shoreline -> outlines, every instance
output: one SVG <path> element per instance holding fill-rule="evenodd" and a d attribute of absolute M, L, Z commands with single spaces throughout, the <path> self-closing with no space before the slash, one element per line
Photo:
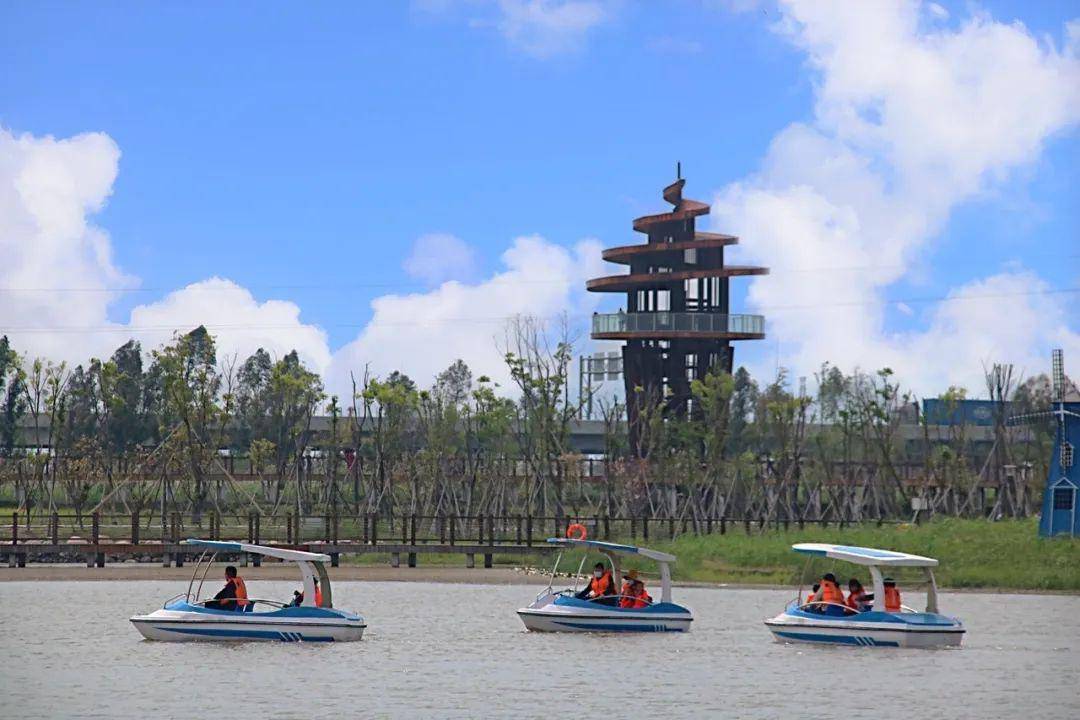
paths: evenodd
<path fill-rule="evenodd" d="M 433 566 L 412 568 L 371 565 L 343 565 L 329 570 L 334 582 L 421 582 L 445 584 L 472 584 L 487 585 L 542 586 L 548 584 L 548 572 L 517 567 L 476 568 Z M 58 564 L 31 565 L 23 568 L 0 567 L 0 585 L 12 582 L 94 582 L 119 581 L 187 581 L 191 579 L 195 563 L 180 568 L 160 566 L 146 563 L 112 563 L 103 568 L 89 568 L 82 564 Z M 1042 589 L 939 587 L 940 592 L 951 593 L 1002 595 L 1007 594 L 1061 596 L 1080 596 L 1080 591 Z M 792 585 L 769 583 L 737 583 L 690 581 L 673 581 L 673 587 L 728 590 L 762 589 L 773 590 L 790 590 Z M 290 581 L 296 578 L 295 568 L 277 564 L 258 567 L 250 566 L 241 569 L 241 573 L 248 581 Z"/>

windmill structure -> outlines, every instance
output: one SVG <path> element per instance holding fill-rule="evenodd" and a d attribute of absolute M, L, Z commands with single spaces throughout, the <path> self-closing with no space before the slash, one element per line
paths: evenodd
<path fill-rule="evenodd" d="M 1039 534 L 1044 537 L 1063 535 L 1074 537 L 1080 533 L 1080 478 L 1075 461 L 1075 449 L 1080 442 L 1080 401 L 1070 401 L 1067 397 L 1068 384 L 1065 376 L 1062 350 L 1055 349 L 1052 356 L 1052 380 L 1050 409 L 1011 417 L 1008 421 L 1012 424 L 1053 420 L 1055 438 L 1050 466 L 1043 497 Z"/>

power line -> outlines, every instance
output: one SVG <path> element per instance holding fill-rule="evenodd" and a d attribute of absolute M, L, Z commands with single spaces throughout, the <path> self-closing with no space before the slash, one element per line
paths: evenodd
<path fill-rule="evenodd" d="M 0 326 L 0 332 L 7 333 L 144 333 L 175 332 L 178 328 L 203 326 L 208 330 L 289 330 L 297 328 L 297 324 L 273 324 L 259 325 L 247 324 L 209 323 L 194 321 L 164 325 L 129 326 L 120 324 L 104 326 Z M 795 310 L 817 310 L 840 307 L 851 307 L 910 304 L 927 304 L 1031 296 L 1080 293 L 1080 287 L 1072 287 L 1003 293 L 989 293 L 974 295 L 905 298 L 876 301 L 840 301 L 825 303 L 761 307 L 756 309 L 765 314 Z M 479 324 L 502 323 L 512 319 L 517 315 L 500 315 L 484 317 L 448 317 L 425 320 L 380 321 L 380 325 L 395 327 L 438 326 L 450 324 Z M 335 323 L 308 327 L 352 329 L 369 327 L 369 323 Z M 583 319 L 591 316 L 579 313 L 561 313 L 547 316 L 541 319 L 557 319 L 562 317 Z"/>

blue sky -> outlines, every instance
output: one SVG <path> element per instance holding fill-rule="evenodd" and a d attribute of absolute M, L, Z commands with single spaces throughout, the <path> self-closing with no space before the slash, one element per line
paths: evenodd
<path fill-rule="evenodd" d="M 109 324 L 131 323 L 134 308 L 159 302 L 171 292 L 216 275 L 249 290 L 257 302 L 280 299 L 297 305 L 301 324 L 323 328 L 331 354 L 355 339 L 373 317 L 372 300 L 388 294 L 426 293 L 444 279 L 480 284 L 504 267 L 500 257 L 518 236 L 537 235 L 569 250 L 585 237 L 607 246 L 635 242 L 631 218 L 663 209 L 659 194 L 681 159 L 689 195 L 711 202 L 734 184 L 759 175 L 773 139 L 793 123 L 822 124 L 815 110 L 823 74 L 803 44 L 775 28 L 797 11 L 770 3 L 672 2 L 489 3 L 476 2 L 277 4 L 7 3 L 0 15 L 0 127 L 17 136 L 71 138 L 87 132 L 107 134 L 121 153 L 109 198 L 87 221 L 107 234 L 114 266 L 139 288 L 116 295 L 104 309 Z M 960 191 L 928 238 L 905 252 L 903 271 L 874 287 L 878 300 L 935 298 L 1003 271 L 1027 270 L 1052 290 L 1080 287 L 1080 230 L 1075 109 L 1071 107 L 1038 137 L 1038 149 L 979 170 L 979 188 Z M 1065 24 L 1080 14 L 1074 2 L 943 3 L 932 32 L 957 32 L 979 14 L 985 23 L 1020 24 L 1038 47 L 1065 53 Z M 471 260 L 425 280 L 402 268 L 417 239 L 431 233 L 451 234 L 468 246 Z M 910 308 L 884 307 L 884 335 L 918 333 L 933 325 L 936 303 L 909 303 Z M 737 359 L 767 367 L 779 349 L 773 342 L 740 346 Z M 1075 295 L 1065 295 L 1063 323 L 1070 334 L 1080 332 Z M 804 262 L 778 268 L 775 277 L 822 277 Z M 781 333 L 780 361 L 806 373 L 807 354 L 785 357 Z M 747 308 L 746 283 L 734 281 L 736 308 Z M 582 319 L 592 308 L 572 299 L 566 309 Z M 1045 355 L 1046 347 L 1025 349 L 1021 363 Z M 567 6 L 569 15 L 553 19 L 536 13 Z M 537 11 L 514 26 L 513 8 Z M 57 277 L 45 287 L 69 288 L 69 278 Z M 85 294 L 68 292 L 67 302 L 82 302 Z M 1054 343 L 1050 330 L 1034 343 Z"/>

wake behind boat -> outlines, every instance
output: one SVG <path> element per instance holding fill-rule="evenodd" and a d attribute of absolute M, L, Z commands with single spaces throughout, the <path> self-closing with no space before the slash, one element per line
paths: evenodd
<path fill-rule="evenodd" d="M 776 639 L 783 642 L 799 642 L 882 647 L 937 647 L 960 646 L 965 630 L 960 620 L 939 613 L 936 584 L 932 569 L 939 564 L 936 559 L 879 549 L 816 543 L 802 543 L 791 546 L 796 552 L 848 562 L 867 567 L 873 581 L 873 604 L 867 610 L 832 601 L 813 600 L 803 603 L 800 596 L 791 602 L 783 612 L 765 623 Z M 881 572 L 882 567 L 902 567 L 923 568 L 927 579 L 927 602 L 925 613 L 900 605 L 897 595 L 897 607 L 887 608 L 886 581 Z"/>
<path fill-rule="evenodd" d="M 186 593 L 167 600 L 162 608 L 145 615 L 137 615 L 129 619 L 146 639 L 166 641 L 233 641 L 256 640 L 323 642 L 360 640 L 366 625 L 361 615 L 333 608 L 331 586 L 325 564 L 331 560 L 328 555 L 242 543 L 189 539 L 184 544 L 205 548 L 196 565 Z M 248 597 L 219 601 L 208 598 L 199 599 L 206 576 L 219 553 L 250 553 L 296 563 L 300 571 L 303 590 L 302 597 L 298 592 L 294 604 Z"/>
<path fill-rule="evenodd" d="M 625 602 L 623 594 L 613 594 L 591 599 L 581 598 L 575 587 L 554 591 L 552 586 L 563 552 L 559 553 L 547 588 L 528 606 L 517 611 L 527 629 L 533 631 L 562 632 L 679 632 L 689 630 L 693 617 L 689 609 L 671 602 L 670 564 L 676 561 L 675 556 L 649 549 L 598 541 L 587 540 L 583 538 L 550 538 L 546 541 L 565 550 L 577 549 L 598 551 L 609 560 L 614 587 L 620 587 L 624 580 L 620 560 L 621 555 L 635 555 L 648 558 L 658 563 L 661 577 L 661 597 L 658 603 L 644 595 L 637 595 Z M 584 556 L 577 576 L 579 580 L 585 561 Z M 634 579 L 637 574 L 631 571 L 625 577 Z"/>

